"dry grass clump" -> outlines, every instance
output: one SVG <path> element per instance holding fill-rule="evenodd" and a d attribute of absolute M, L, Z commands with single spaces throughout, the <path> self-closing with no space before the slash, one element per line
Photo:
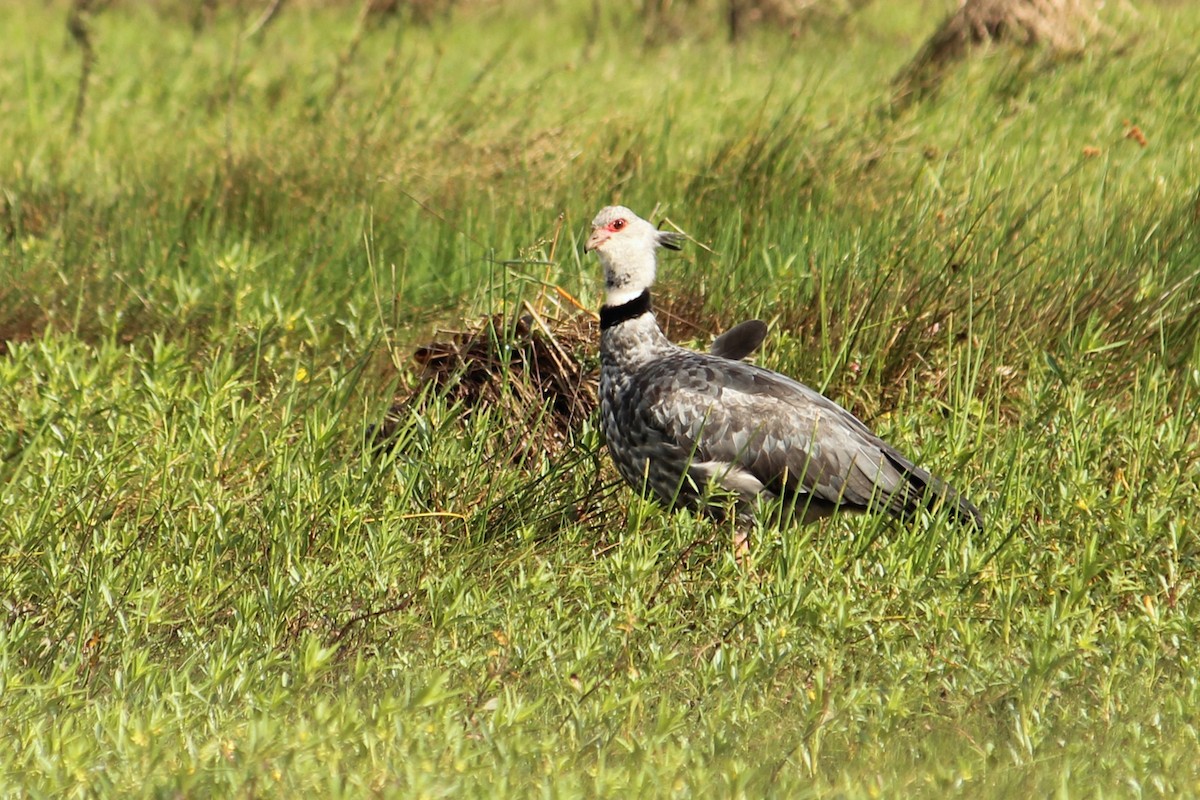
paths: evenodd
<path fill-rule="evenodd" d="M 1011 40 L 1026 44 L 1043 44 L 1057 50 L 1068 52 L 1082 49 L 1090 35 L 1094 35 L 1103 29 L 1098 18 L 1098 3 L 1094 0 L 965 0 L 957 12 L 948 19 L 942 28 L 954 34 L 961 40 L 977 43 L 1000 39 Z"/>
<path fill-rule="evenodd" d="M 581 312 L 560 319 L 543 316 L 527 305 L 525 314 L 510 322 L 501 313 L 484 318 L 459 331 L 440 331 L 436 340 L 415 349 L 411 357 L 421 367 L 416 386 L 399 398 L 376 433 L 379 441 L 387 441 L 406 417 L 435 397 L 444 397 L 466 416 L 482 408 L 497 409 L 509 424 L 503 429 L 518 462 L 530 454 L 559 451 L 597 407 L 595 359 L 588 356 L 596 351 L 597 324 L 591 315 Z"/>
<path fill-rule="evenodd" d="M 1092 37 L 1105 30 L 1098 17 L 1099 0 L 960 0 L 960 7 L 945 19 L 913 59 L 896 77 L 897 101 L 902 104 L 916 96 L 936 90 L 947 67 L 965 57 L 973 46 L 995 41 L 1011 42 L 1024 46 L 1045 46 L 1056 52 L 1073 53 L 1081 51 Z"/>

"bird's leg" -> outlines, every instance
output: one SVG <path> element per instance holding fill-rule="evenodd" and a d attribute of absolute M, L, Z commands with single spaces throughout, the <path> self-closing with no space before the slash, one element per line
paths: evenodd
<path fill-rule="evenodd" d="M 742 569 L 750 572 L 752 565 L 752 560 L 750 548 L 750 540 L 751 532 L 755 525 L 754 516 L 748 512 L 744 504 L 740 504 L 733 520 L 733 546 L 735 559 Z"/>
<path fill-rule="evenodd" d="M 723 489 L 715 482 L 709 482 L 706 488 L 705 506 L 712 517 L 733 529 L 732 541 L 735 559 L 740 566 L 747 570 L 751 565 L 751 560 L 749 542 L 751 529 L 754 525 L 754 516 L 752 511 L 743 499 L 735 494 Z"/>
<path fill-rule="evenodd" d="M 739 565 L 747 570 L 751 565 L 751 558 L 749 544 L 749 528 L 740 525 L 735 528 L 733 539 L 734 554 Z"/>

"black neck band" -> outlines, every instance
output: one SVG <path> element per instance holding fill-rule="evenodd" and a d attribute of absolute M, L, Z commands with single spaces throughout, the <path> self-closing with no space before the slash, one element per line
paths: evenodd
<path fill-rule="evenodd" d="M 636 298 L 620 305 L 614 306 L 604 305 L 600 311 L 600 327 L 602 331 L 626 321 L 640 316 L 651 310 L 651 298 L 650 293 L 647 288 Z"/>

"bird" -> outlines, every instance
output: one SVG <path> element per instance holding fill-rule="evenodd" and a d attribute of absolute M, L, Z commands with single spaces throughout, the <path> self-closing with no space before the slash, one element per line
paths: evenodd
<path fill-rule="evenodd" d="M 649 292 L 656 278 L 658 249 L 680 250 L 686 236 L 659 229 L 624 206 L 608 206 L 595 215 L 584 250 L 597 254 L 604 273 L 605 299 L 600 314 L 600 424 L 612 461 L 626 482 L 671 509 L 690 508 L 721 518 L 731 506 L 739 521 L 753 523 L 767 506 L 761 501 L 779 501 L 774 510 L 784 509 L 803 525 L 839 512 L 884 513 L 907 521 L 924 508 L 946 507 L 956 522 L 983 530 L 983 516 L 972 502 L 880 438 L 851 413 L 808 386 L 782 374 L 740 360 L 762 340 L 702 354 L 674 345 L 658 327 Z"/>

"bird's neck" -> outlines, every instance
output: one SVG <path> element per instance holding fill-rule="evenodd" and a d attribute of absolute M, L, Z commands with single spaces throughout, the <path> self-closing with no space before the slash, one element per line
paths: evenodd
<path fill-rule="evenodd" d="M 653 247 L 625 247 L 614 252 L 598 251 L 604 271 L 606 295 L 605 305 L 611 307 L 619 307 L 636 300 L 654 283 L 656 268 L 656 261 Z"/>
<path fill-rule="evenodd" d="M 651 313 L 652 307 L 649 289 L 644 289 L 632 298 L 623 299 L 619 297 L 617 303 L 613 303 L 613 295 L 610 291 L 608 300 L 600 310 L 600 327 L 602 332 L 629 320 Z"/>
<path fill-rule="evenodd" d="M 600 330 L 600 346 L 602 369 L 602 384 L 610 370 L 626 371 L 633 370 L 672 351 L 673 346 L 658 326 L 652 310 L 649 289 L 643 289 L 641 293 L 633 299 L 619 305 L 606 304 L 601 310 Z"/>

